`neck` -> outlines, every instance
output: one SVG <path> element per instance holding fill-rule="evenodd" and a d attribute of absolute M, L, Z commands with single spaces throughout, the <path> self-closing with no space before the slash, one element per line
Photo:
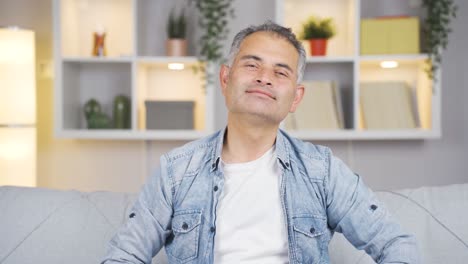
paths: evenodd
<path fill-rule="evenodd" d="M 227 163 L 240 163 L 254 160 L 260 157 L 270 149 L 274 145 L 278 129 L 278 125 L 268 125 L 254 126 L 249 122 L 235 119 L 230 117 L 228 120 L 227 133 L 225 136 L 222 153 L 223 160 Z"/>

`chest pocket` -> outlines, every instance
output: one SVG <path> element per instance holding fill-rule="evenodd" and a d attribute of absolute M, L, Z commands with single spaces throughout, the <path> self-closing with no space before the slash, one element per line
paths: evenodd
<path fill-rule="evenodd" d="M 327 231 L 327 219 L 318 216 L 304 215 L 303 216 L 293 217 L 294 243 L 295 250 L 294 250 L 296 259 L 301 263 L 321 263 L 325 256 L 327 254 L 323 251 L 327 249 L 325 234 Z"/>
<path fill-rule="evenodd" d="M 201 218 L 201 211 L 189 211 L 175 212 L 172 222 L 172 226 L 173 236 L 171 241 L 166 244 L 166 250 L 169 255 L 174 258 L 178 260 L 179 263 L 183 263 L 187 262 L 196 258 L 198 254 Z"/>

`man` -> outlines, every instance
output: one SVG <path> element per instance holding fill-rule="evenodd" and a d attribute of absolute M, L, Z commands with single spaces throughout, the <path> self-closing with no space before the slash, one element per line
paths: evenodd
<path fill-rule="evenodd" d="M 305 66 L 305 51 L 290 30 L 269 22 L 263 25 L 250 27 L 239 32 L 234 39 L 227 64 L 220 68 L 220 81 L 228 112 L 228 123 L 225 129 L 209 137 L 189 143 L 162 156 L 160 168 L 144 187 L 125 225 L 110 242 L 108 255 L 102 263 L 150 263 L 152 258 L 164 246 L 170 263 L 329 263 L 328 244 L 334 232 L 341 232 L 355 247 L 365 250 L 377 263 L 419 263 L 415 238 L 404 232 L 370 190 L 363 184 L 362 179 L 331 154 L 328 148 L 307 143 L 291 137 L 278 127 L 289 112 L 294 112 L 304 95 L 304 87 L 300 84 Z"/>

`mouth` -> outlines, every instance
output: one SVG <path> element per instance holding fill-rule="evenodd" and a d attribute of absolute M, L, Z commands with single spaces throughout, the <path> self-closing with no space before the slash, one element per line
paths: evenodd
<path fill-rule="evenodd" d="M 263 96 L 268 97 L 274 100 L 276 100 L 276 97 L 272 94 L 267 91 L 259 89 L 250 89 L 246 91 L 246 93 L 253 94 L 257 94 Z"/>

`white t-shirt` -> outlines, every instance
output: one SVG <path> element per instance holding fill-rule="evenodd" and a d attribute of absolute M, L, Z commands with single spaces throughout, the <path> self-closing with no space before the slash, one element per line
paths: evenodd
<path fill-rule="evenodd" d="M 254 161 L 243 163 L 226 164 L 221 160 L 224 172 L 224 189 L 217 207 L 216 232 L 214 250 L 214 263 L 218 264 L 259 263 L 289 263 L 287 231 L 280 196 L 280 171 L 276 159 L 274 146 L 261 157 Z"/>

